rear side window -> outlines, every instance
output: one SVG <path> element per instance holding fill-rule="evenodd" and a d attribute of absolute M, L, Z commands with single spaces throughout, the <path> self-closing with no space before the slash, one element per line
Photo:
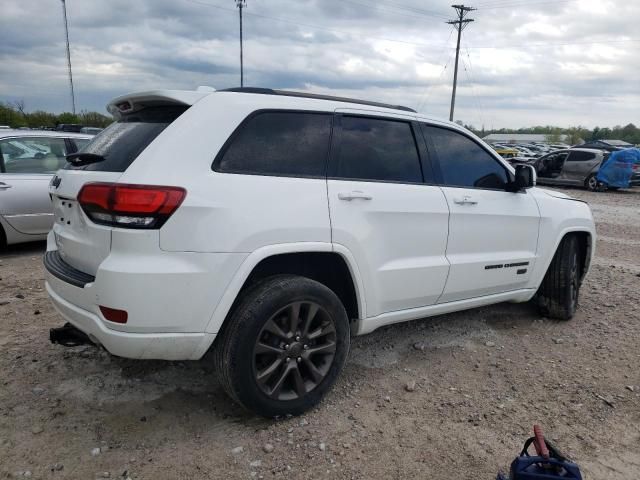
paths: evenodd
<path fill-rule="evenodd" d="M 124 116 L 118 121 L 113 123 L 98 134 L 79 151 L 102 156 L 104 160 L 83 165 L 78 167 L 67 162 L 65 169 L 78 169 L 94 171 L 124 172 L 144 149 L 170 124 L 184 112 L 189 107 L 183 106 L 146 108 Z"/>
<path fill-rule="evenodd" d="M 571 152 L 567 160 L 568 161 L 573 161 L 577 162 L 588 161 L 594 160 L 596 156 L 594 153 L 588 152 L 578 151 L 575 151 Z"/>
<path fill-rule="evenodd" d="M 419 156 L 411 126 L 408 122 L 350 116 L 344 116 L 341 120 L 340 145 L 337 156 L 336 177 L 340 178 L 379 181 L 389 181 L 409 183 L 419 183 L 423 181 Z"/>
<path fill-rule="evenodd" d="M 261 112 L 249 118 L 231 138 L 230 142 L 214 165 L 214 169 L 221 172 L 285 176 L 324 176 L 329 148 L 332 120 L 333 115 L 301 112 Z"/>
<path fill-rule="evenodd" d="M 507 170 L 501 164 L 479 145 L 468 137 L 452 130 L 424 125 L 425 136 L 430 140 L 438 159 L 443 178 L 443 182 L 445 186 L 468 187 L 503 190 L 508 181 Z"/>

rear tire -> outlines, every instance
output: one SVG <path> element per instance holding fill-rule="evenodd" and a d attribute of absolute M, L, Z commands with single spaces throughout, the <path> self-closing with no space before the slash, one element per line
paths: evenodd
<path fill-rule="evenodd" d="M 331 388 L 346 362 L 350 344 L 350 329 L 346 310 L 335 293 L 323 284 L 301 276 L 283 275 L 268 278 L 255 285 L 244 294 L 228 320 L 215 344 L 214 359 L 216 371 L 227 394 L 245 408 L 265 417 L 301 414 L 316 405 Z"/>
<path fill-rule="evenodd" d="M 580 264 L 578 242 L 576 235 L 568 235 L 563 238 L 546 273 L 537 293 L 538 304 L 542 314 L 548 317 L 567 321 L 573 317 L 577 308 L 580 284 Z"/>
<path fill-rule="evenodd" d="M 599 190 L 599 183 L 596 177 L 596 174 L 590 174 L 585 181 L 585 188 L 590 191 L 594 192 Z"/>

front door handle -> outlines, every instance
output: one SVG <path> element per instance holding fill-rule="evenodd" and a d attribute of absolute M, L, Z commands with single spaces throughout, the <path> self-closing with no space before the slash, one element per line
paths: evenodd
<path fill-rule="evenodd" d="M 454 203 L 461 205 L 476 205 L 478 202 L 472 199 L 472 197 L 466 195 L 461 198 L 454 199 Z"/>
<path fill-rule="evenodd" d="M 11 186 L 13 185 L 9 185 L 2 182 L 0 182 L 0 190 L 5 190 L 13 187 Z"/>
<path fill-rule="evenodd" d="M 348 193 L 338 193 L 338 198 L 341 200 L 347 201 L 351 201 L 355 199 L 370 200 L 372 200 L 372 196 L 369 195 L 361 191 L 352 191 Z"/>

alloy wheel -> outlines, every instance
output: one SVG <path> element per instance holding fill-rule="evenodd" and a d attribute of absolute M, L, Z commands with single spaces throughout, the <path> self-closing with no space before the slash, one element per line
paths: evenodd
<path fill-rule="evenodd" d="M 302 301 L 289 304 L 270 317 L 263 327 L 254 346 L 253 355 L 254 378 L 261 391 L 274 400 L 291 400 L 303 397 L 319 385 L 328 374 L 336 353 L 336 328 L 333 320 L 324 308 L 312 301 Z"/>

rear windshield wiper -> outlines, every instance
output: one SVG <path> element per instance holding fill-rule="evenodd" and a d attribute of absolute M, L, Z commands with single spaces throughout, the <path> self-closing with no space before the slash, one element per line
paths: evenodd
<path fill-rule="evenodd" d="M 101 155 L 90 153 L 79 152 L 66 155 L 66 160 L 70 163 L 76 166 L 85 165 L 104 161 L 105 157 Z"/>

